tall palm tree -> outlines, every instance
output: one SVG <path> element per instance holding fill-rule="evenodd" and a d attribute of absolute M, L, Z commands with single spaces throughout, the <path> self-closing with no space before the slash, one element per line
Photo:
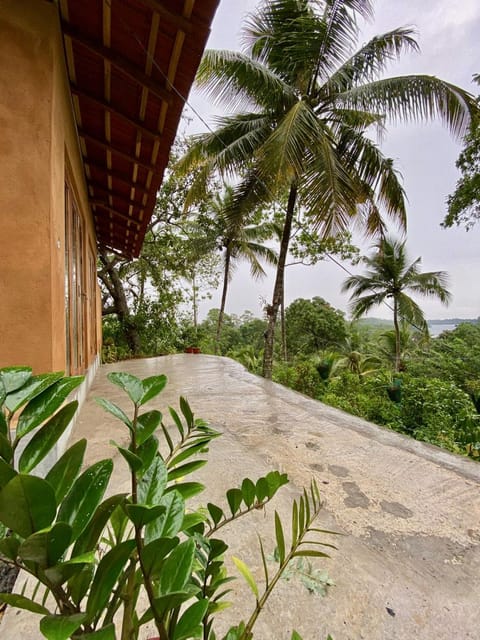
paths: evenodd
<path fill-rule="evenodd" d="M 274 230 L 272 224 L 268 223 L 254 224 L 248 224 L 248 219 L 236 217 L 233 221 L 228 217 L 228 213 L 231 209 L 234 196 L 234 188 L 226 184 L 223 194 L 217 196 L 214 200 L 213 207 L 217 218 L 217 222 L 223 231 L 221 235 L 221 245 L 224 250 L 223 261 L 224 265 L 223 272 L 223 284 L 220 310 L 218 316 L 215 343 L 215 353 L 218 352 L 223 321 L 228 287 L 236 261 L 245 260 L 249 263 L 252 278 L 257 279 L 266 275 L 261 263 L 261 260 L 273 265 L 278 261 L 276 251 L 261 243 L 272 236 Z"/>
<path fill-rule="evenodd" d="M 368 269 L 365 275 L 350 276 L 343 284 L 342 291 L 351 291 L 351 310 L 353 318 L 357 319 L 374 307 L 388 300 L 392 301 L 392 306 L 395 337 L 395 372 L 401 371 L 401 342 L 400 319 L 407 321 L 423 331 L 428 331 L 423 311 L 407 292 L 429 297 L 435 297 L 447 305 L 451 297 L 447 288 L 447 274 L 442 271 L 421 273 L 419 268 L 421 261 L 421 257 L 409 264 L 405 248 L 406 241 L 399 241 L 388 237 L 380 240 L 373 255 L 364 259 Z"/>
<path fill-rule="evenodd" d="M 264 375 L 271 378 L 274 330 L 282 293 L 285 264 L 294 220 L 299 211 L 327 236 L 346 228 L 354 216 L 359 217 L 369 232 L 385 230 L 379 206 L 404 226 L 406 218 L 404 194 L 391 160 L 385 157 L 371 138 L 372 125 L 382 130 L 387 117 L 393 120 L 420 120 L 440 116 L 455 134 L 462 135 L 476 106 L 473 98 L 463 90 L 430 76 L 408 76 L 379 79 L 389 62 L 405 51 L 419 49 L 411 29 L 399 28 L 374 38 L 355 52 L 359 33 L 356 19 L 372 17 L 372 0 L 264 0 L 256 12 L 250 15 L 243 30 L 245 52 L 227 51 L 206 51 L 196 80 L 215 100 L 238 112 L 219 119 L 217 131 L 194 137 L 192 145 L 180 165 L 185 171 L 197 165 L 199 172 L 190 197 L 200 197 L 208 176 L 215 172 L 225 175 L 239 174 L 244 177 L 237 190 L 239 200 L 267 201 L 286 194 L 287 202 L 272 302 L 267 308 L 268 322 L 264 354 Z"/>

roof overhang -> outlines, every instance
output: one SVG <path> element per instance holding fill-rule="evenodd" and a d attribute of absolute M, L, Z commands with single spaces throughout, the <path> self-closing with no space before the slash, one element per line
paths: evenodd
<path fill-rule="evenodd" d="M 58 0 L 64 40 L 66 60 L 90 203 L 100 248 L 113 250 L 129 257 L 138 257 L 151 216 L 185 101 L 192 85 L 209 33 L 218 0 L 65 0 Z"/>

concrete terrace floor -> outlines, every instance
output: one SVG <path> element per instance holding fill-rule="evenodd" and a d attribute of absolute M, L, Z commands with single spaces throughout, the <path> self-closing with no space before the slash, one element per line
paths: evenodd
<path fill-rule="evenodd" d="M 335 640 L 463 640 L 480 638 L 480 464 L 378 427 L 251 374 L 233 360 L 211 356 L 182 354 L 106 365 L 100 368 L 73 432 L 72 439 L 88 438 L 88 463 L 113 455 L 117 463 L 111 491 L 129 491 L 125 465 L 108 442 L 127 440 L 121 425 L 95 404 L 94 397 L 104 396 L 126 408 L 122 393 L 105 379 L 109 372 L 121 370 L 142 377 L 165 373 L 169 380 L 166 390 L 148 406 L 166 411 L 168 404 L 177 407 L 179 394 L 187 397 L 196 415 L 205 419 L 224 434 L 210 448 L 209 463 L 196 477 L 207 484 L 207 491 L 200 499 L 225 505 L 224 492 L 247 476 L 253 480 L 273 469 L 288 473 L 291 481 L 265 509 L 222 529 L 233 554 L 247 562 L 260 582 L 262 574 L 256 532 L 262 535 L 267 553 L 273 550 L 273 513 L 277 508 L 289 532 L 291 501 L 315 477 L 321 490 L 325 506 L 317 526 L 340 532 L 344 535 L 325 540 L 338 546 L 329 559 L 315 562 L 316 568 L 325 569 L 336 585 L 329 588 L 327 597 L 309 593 L 297 580 L 281 581 L 255 626 L 255 637 L 264 640 L 289 640 L 294 627 L 307 640 L 325 640 L 329 632 Z M 219 632 L 248 616 L 255 603 L 240 579 L 234 585 L 239 595 L 237 604 L 220 615 Z M 31 623 L 9 609 L 1 630 L 2 640 L 24 637 L 35 639 L 42 637 Z"/>

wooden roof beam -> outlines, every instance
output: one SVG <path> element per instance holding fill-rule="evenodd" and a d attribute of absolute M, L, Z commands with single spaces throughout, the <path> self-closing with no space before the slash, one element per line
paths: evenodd
<path fill-rule="evenodd" d="M 90 134 L 82 129 L 78 128 L 78 135 L 87 141 L 97 145 L 120 156 L 121 157 L 146 169 L 154 174 L 159 175 L 157 167 L 143 161 L 115 146 Z"/>
<path fill-rule="evenodd" d="M 96 191 L 99 191 L 113 197 L 120 199 L 128 205 L 131 205 L 137 207 L 142 207 L 146 206 L 141 202 L 139 202 L 130 198 L 127 199 L 114 190 L 95 181 L 87 179 L 87 185 Z"/>
<path fill-rule="evenodd" d="M 105 190 L 107 194 L 118 200 L 127 207 L 132 206 L 139 210 L 139 212 L 144 212 L 145 206 L 143 203 L 135 201 Z M 100 205 L 105 201 L 100 198 L 96 197 L 96 193 L 94 196 L 90 196 L 90 202 L 93 204 L 98 204 Z M 106 206 L 110 206 L 108 202 L 106 202 Z"/>
<path fill-rule="evenodd" d="M 83 162 L 91 168 L 89 169 L 98 171 L 113 179 L 123 183 L 129 187 L 134 189 L 144 195 L 150 195 L 150 191 L 143 186 L 136 182 L 130 177 L 120 172 L 108 168 L 108 167 L 99 165 L 93 162 L 90 158 L 83 156 Z M 95 182 L 93 180 L 87 179 L 87 182 L 93 186 L 97 185 L 101 187 L 103 186 Z"/>
<path fill-rule="evenodd" d="M 194 25 L 191 20 L 178 13 L 174 13 L 164 6 L 161 0 L 139 0 L 140 3 L 158 13 L 161 17 L 186 33 L 191 33 L 194 27 L 202 31 L 208 30 L 209 26 L 198 23 Z"/>
<path fill-rule="evenodd" d="M 103 59 L 108 61 L 122 72 L 133 80 L 137 84 L 147 89 L 168 104 L 171 104 L 174 98 L 171 92 L 164 87 L 159 85 L 141 69 L 119 54 L 107 47 L 82 35 L 79 30 L 64 21 L 62 24 L 63 33 L 74 41 L 88 49 Z"/>
<path fill-rule="evenodd" d="M 90 204 L 95 207 L 100 207 L 108 211 L 117 217 L 127 221 L 135 225 L 139 228 L 143 225 L 141 223 L 133 217 L 122 213 L 117 210 L 106 203 L 100 200 L 93 199 L 89 199 Z"/>
<path fill-rule="evenodd" d="M 162 134 L 158 131 L 154 131 L 146 127 L 145 124 L 138 120 L 134 119 L 118 110 L 115 106 L 81 89 L 73 84 L 71 84 L 71 89 L 72 93 L 88 100 L 96 105 L 117 116 L 138 130 L 143 134 L 155 140 L 160 140 Z"/>

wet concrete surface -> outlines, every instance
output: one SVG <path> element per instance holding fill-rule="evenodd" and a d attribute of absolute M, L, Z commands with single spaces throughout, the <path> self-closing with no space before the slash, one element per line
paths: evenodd
<path fill-rule="evenodd" d="M 247 476 L 254 479 L 273 469 L 288 473 L 291 482 L 263 512 L 256 512 L 229 528 L 221 529 L 234 554 L 248 563 L 259 582 L 262 575 L 257 536 L 260 532 L 268 554 L 273 550 L 273 517 L 275 508 L 289 528 L 291 501 L 315 477 L 325 504 L 317 526 L 342 533 L 334 539 L 322 538 L 337 545 L 330 558 L 316 561 L 314 567 L 327 570 L 335 585 L 329 588 L 326 598 L 309 592 L 298 580 L 281 581 L 257 622 L 255 637 L 264 640 L 290 640 L 293 627 L 307 640 L 324 640 L 329 632 L 335 640 L 467 640 L 480 638 L 480 464 L 385 430 L 246 372 L 242 366 L 228 359 L 211 356 L 183 354 L 103 366 L 98 373 L 71 439 L 88 438 L 88 463 L 111 455 L 117 463 L 111 489 L 116 492 L 129 489 L 125 466 L 108 442 L 127 440 L 121 426 L 92 400 L 101 395 L 129 409 L 120 390 L 106 381 L 108 371 L 127 371 L 142 378 L 164 372 L 170 380 L 164 392 L 149 406 L 166 412 L 167 405 L 178 406 L 179 394 L 187 397 L 196 415 L 207 420 L 223 434 L 210 448 L 209 463 L 197 476 L 209 487 L 201 502 L 212 501 L 225 506 L 224 492 Z M 253 598 L 239 578 L 234 587 L 238 595 L 234 606 L 219 616 L 219 633 L 248 615 L 254 605 Z M 31 622 L 9 612 L 0 631 L 2 640 L 21 637 L 40 638 Z"/>

